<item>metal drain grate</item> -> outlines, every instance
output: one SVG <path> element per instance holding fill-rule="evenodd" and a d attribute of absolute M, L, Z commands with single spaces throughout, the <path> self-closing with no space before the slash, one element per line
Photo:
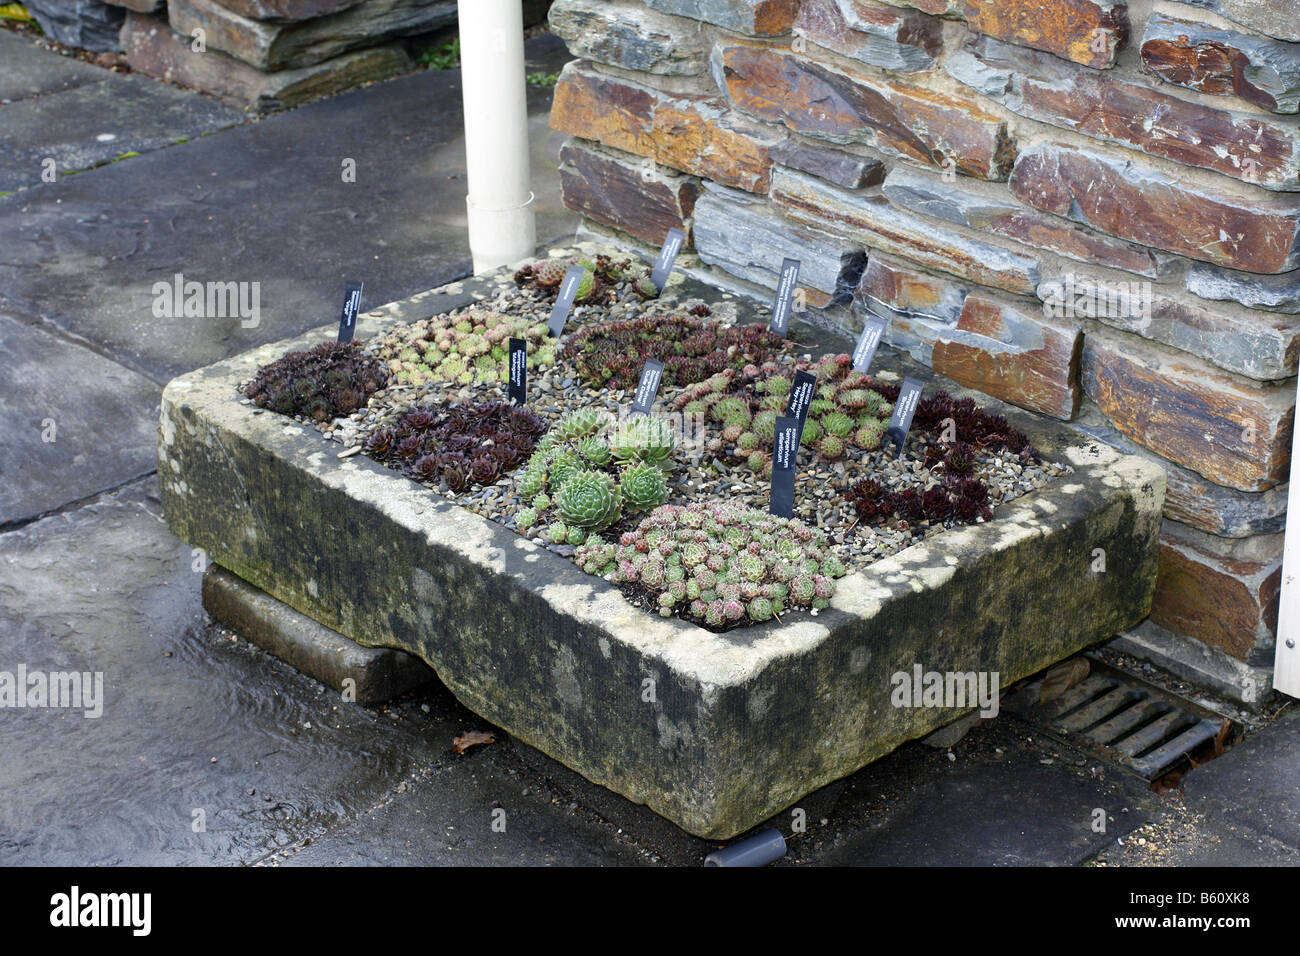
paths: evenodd
<path fill-rule="evenodd" d="M 1151 780 L 1159 777 L 1189 753 L 1217 736 L 1225 718 L 1142 682 L 1131 676 L 1090 658 L 1091 673 L 1085 680 L 1043 704 L 1038 704 L 1043 681 L 1035 678 L 1005 698 L 1002 707 L 1077 744 L 1083 740 L 1102 756 Z"/>

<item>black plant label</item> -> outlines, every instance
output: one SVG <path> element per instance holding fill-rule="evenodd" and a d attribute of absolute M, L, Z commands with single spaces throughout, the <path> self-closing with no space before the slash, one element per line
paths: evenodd
<path fill-rule="evenodd" d="M 560 285 L 558 295 L 549 320 L 548 327 L 550 334 L 559 339 L 573 306 L 579 284 L 585 271 L 583 266 L 574 264 L 569 267 Z"/>
<path fill-rule="evenodd" d="M 896 454 L 901 457 L 903 449 L 924 385 L 922 381 L 906 376 L 901 386 L 886 433 L 885 442 L 881 445 L 892 443 L 896 445 Z"/>
<path fill-rule="evenodd" d="M 783 337 L 786 336 L 792 311 L 801 263 L 795 259 L 784 257 L 774 300 L 769 330 Z"/>
<path fill-rule="evenodd" d="M 647 359 L 639 380 L 631 410 L 633 414 L 649 414 L 654 403 L 661 382 L 664 367 L 662 362 L 654 359 Z"/>
<path fill-rule="evenodd" d="M 801 421 L 788 415 L 777 417 L 773 445 L 773 464 L 771 482 L 769 513 L 788 518 L 793 513 L 795 476 L 798 450 L 802 429 Z"/>
<path fill-rule="evenodd" d="M 668 232 L 657 258 L 650 277 L 659 292 L 663 291 L 678 253 L 684 244 L 685 236 L 683 231 L 673 227 Z"/>
<path fill-rule="evenodd" d="M 887 326 L 887 320 L 876 316 L 868 316 L 853 353 L 853 370 L 864 374 L 868 372 Z"/>
<path fill-rule="evenodd" d="M 346 293 L 342 311 L 337 340 L 340 344 L 350 343 L 354 337 L 363 287 L 363 283 L 359 282 L 349 281 L 346 286 Z"/>
<path fill-rule="evenodd" d="M 525 339 L 511 338 L 509 342 L 509 381 L 508 392 L 511 402 L 518 407 L 526 404 L 527 396 L 527 344 Z"/>
<path fill-rule="evenodd" d="M 798 371 L 795 376 L 785 414 L 797 421 L 800 439 L 805 424 L 810 404 L 814 397 L 817 379 L 815 374 L 807 371 Z"/>

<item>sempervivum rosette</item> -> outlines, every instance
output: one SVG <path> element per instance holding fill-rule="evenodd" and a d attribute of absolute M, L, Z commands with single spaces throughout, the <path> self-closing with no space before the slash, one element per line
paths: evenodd
<path fill-rule="evenodd" d="M 566 480 L 556 496 L 555 504 L 561 518 L 567 525 L 590 531 L 599 531 L 609 526 L 619 516 L 621 500 L 618 484 L 608 475 L 593 471 L 581 471 L 571 476 Z"/>

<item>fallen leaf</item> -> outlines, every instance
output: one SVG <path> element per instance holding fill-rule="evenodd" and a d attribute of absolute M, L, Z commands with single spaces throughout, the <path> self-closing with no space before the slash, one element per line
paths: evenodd
<path fill-rule="evenodd" d="M 1039 705 L 1062 695 L 1068 689 L 1084 680 L 1090 674 L 1090 664 L 1086 657 L 1076 657 L 1050 668 L 1046 673 L 1041 686 Z"/>
<path fill-rule="evenodd" d="M 454 739 L 453 744 L 453 753 L 458 754 L 463 754 L 472 747 L 494 743 L 496 739 L 493 733 L 480 731 L 469 731 Z"/>

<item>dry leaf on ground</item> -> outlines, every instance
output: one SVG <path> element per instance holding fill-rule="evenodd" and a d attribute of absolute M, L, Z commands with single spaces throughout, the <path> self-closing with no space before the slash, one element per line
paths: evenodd
<path fill-rule="evenodd" d="M 453 742 L 453 753 L 458 754 L 463 754 L 472 747 L 494 743 L 496 739 L 493 733 L 480 731 L 469 731 L 455 738 Z"/>
<path fill-rule="evenodd" d="M 1077 657 L 1050 668 L 1045 674 L 1040 692 L 1039 703 L 1042 704 L 1062 695 L 1066 690 L 1084 680 L 1090 672 L 1090 664 L 1086 657 Z"/>

